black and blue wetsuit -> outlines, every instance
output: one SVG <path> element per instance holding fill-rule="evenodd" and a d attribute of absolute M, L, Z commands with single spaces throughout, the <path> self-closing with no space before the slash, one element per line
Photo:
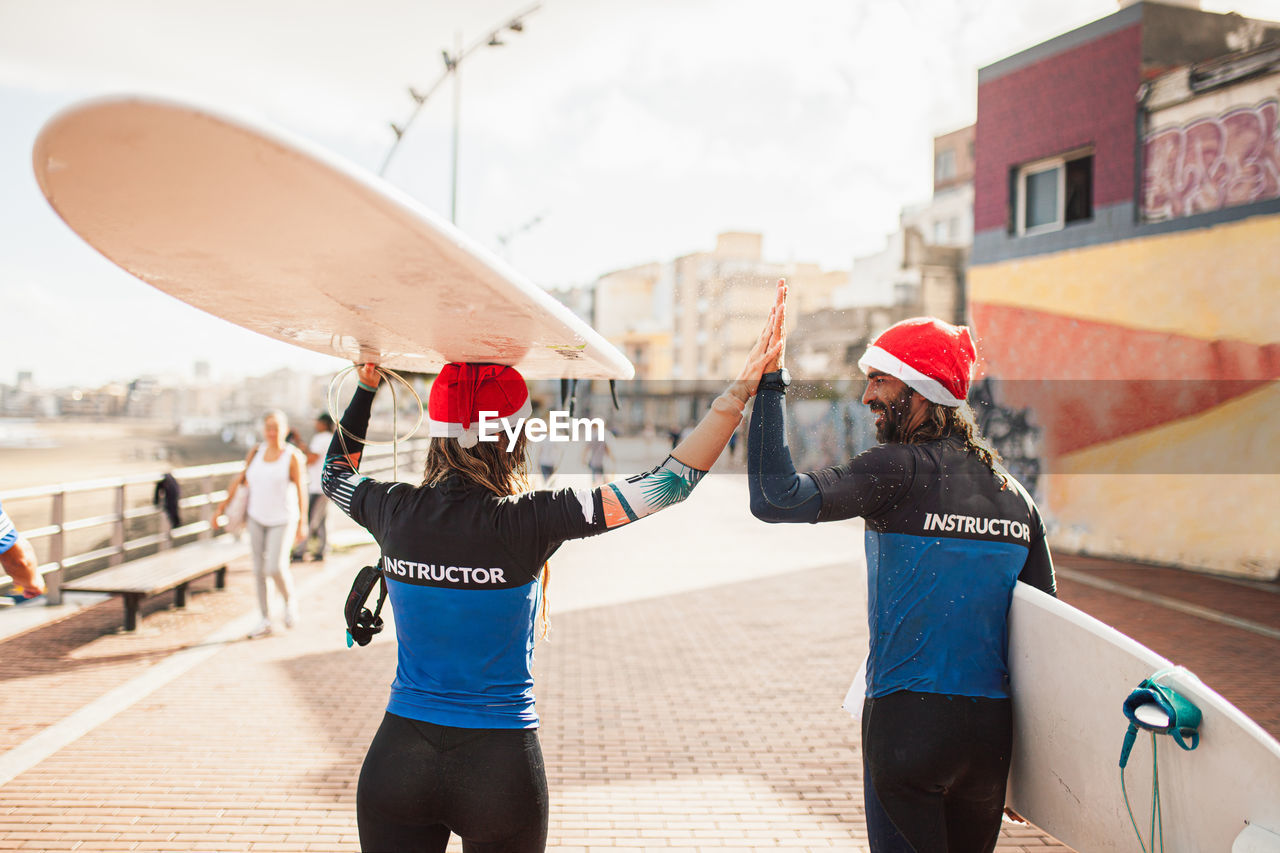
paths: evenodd
<path fill-rule="evenodd" d="M 815 522 L 864 517 L 870 639 L 866 698 L 862 720 L 868 824 L 873 851 L 991 851 L 996 843 L 1004 801 L 1012 734 L 1007 648 L 1007 615 L 1018 579 L 1055 594 L 1054 576 L 1043 523 L 1032 498 L 1010 475 L 998 476 L 957 438 L 876 446 L 842 465 L 808 473 L 796 473 L 786 442 L 783 392 L 763 387 L 757 395 L 749 430 L 748 466 L 752 513 L 769 522 Z"/>
<path fill-rule="evenodd" d="M 547 787 L 536 730 L 532 664 L 543 565 L 564 541 L 603 533 L 685 499 L 704 473 L 670 457 L 651 471 L 588 490 L 560 489 L 502 497 L 452 476 L 434 487 L 377 481 L 360 475 L 344 451 L 358 449 L 367 429 L 375 390 L 359 386 L 331 443 L 322 473 L 323 492 L 377 540 L 396 627 L 398 663 L 385 718 L 365 759 L 356 796 L 363 849 L 444 851 L 451 832 L 462 836 L 466 853 L 543 851 L 547 833 Z"/>

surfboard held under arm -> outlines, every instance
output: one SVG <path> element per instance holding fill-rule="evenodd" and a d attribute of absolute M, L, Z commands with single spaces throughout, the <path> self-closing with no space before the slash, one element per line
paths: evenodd
<path fill-rule="evenodd" d="M 1152 738 L 1149 730 L 1139 730 L 1127 759 L 1122 790 L 1119 762 L 1128 722 L 1123 709 L 1133 690 L 1153 675 L 1196 709 L 1196 741 L 1189 752 L 1167 734 L 1156 734 L 1161 848 L 1168 853 L 1219 851 L 1280 853 L 1280 744 L 1257 724 L 1193 674 L 1127 636 L 1063 602 L 1019 582 L 1010 611 L 1009 661 L 1014 699 L 1015 733 L 1008 802 L 1018 813 L 1077 850 L 1100 853 L 1139 850 L 1135 822 L 1150 850 L 1153 781 Z M 1135 716 L 1145 729 L 1158 729 L 1170 720 L 1155 707 L 1137 706 Z"/>
<path fill-rule="evenodd" d="M 87 101 L 63 112 L 46 123 L 33 149 L 33 165 L 40 188 L 60 217 L 89 244 L 120 267 L 166 293 L 218 317 L 276 339 L 352 361 L 376 361 L 394 369 L 431 372 L 447 361 L 492 362 L 513 365 L 529 378 L 631 378 L 634 369 L 626 357 L 566 307 L 454 227 L 378 177 L 279 130 L 176 103 L 136 96 Z"/>

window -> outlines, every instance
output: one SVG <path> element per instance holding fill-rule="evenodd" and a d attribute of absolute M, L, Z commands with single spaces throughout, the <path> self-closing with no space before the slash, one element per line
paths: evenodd
<path fill-rule="evenodd" d="M 958 220 L 954 217 L 943 220 L 937 220 L 932 223 L 933 245 L 949 245 L 958 240 L 959 232 L 959 227 Z"/>
<path fill-rule="evenodd" d="M 1027 235 L 1059 230 L 1072 223 L 1092 218 L 1093 151 L 1082 151 L 1025 165 L 1017 169 L 1015 184 L 1016 200 L 1016 234 Z"/>
<path fill-rule="evenodd" d="M 949 149 L 938 152 L 935 156 L 935 182 L 940 183 L 954 178 L 956 174 L 956 162 L 955 151 Z"/>

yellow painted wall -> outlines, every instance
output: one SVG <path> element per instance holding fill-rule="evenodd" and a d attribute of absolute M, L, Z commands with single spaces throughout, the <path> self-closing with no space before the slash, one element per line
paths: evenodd
<path fill-rule="evenodd" d="M 1280 337 L 1280 216 L 1261 216 L 1205 229 L 1177 232 L 973 267 L 969 270 L 969 297 L 972 302 L 1015 306 L 1089 320 L 1209 339 L 1226 338 L 1254 344 L 1272 343 Z"/>
<path fill-rule="evenodd" d="M 1248 577 L 1273 579 L 1280 575 L 1280 398 L 1280 382 L 1196 415 L 1048 461 L 1042 506 L 1056 546 L 1064 550 L 1171 564 Z M 1263 345 L 1280 341 L 1280 216 L 1270 215 L 1217 226 L 1071 250 L 971 268 L 969 277 L 971 302 L 1026 309 L 1133 330 Z"/>
<path fill-rule="evenodd" d="M 1271 580 L 1280 575 L 1280 455 L 1280 385 L 1274 383 L 1200 415 L 1062 457 L 1051 464 L 1054 472 L 1043 479 L 1042 511 L 1051 521 L 1053 546 L 1066 550 L 1174 564 L 1217 572 Z"/>

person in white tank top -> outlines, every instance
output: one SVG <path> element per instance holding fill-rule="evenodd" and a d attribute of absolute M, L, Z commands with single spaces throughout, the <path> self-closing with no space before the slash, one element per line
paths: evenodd
<path fill-rule="evenodd" d="M 270 576 L 284 601 L 284 625 L 291 628 L 295 623 L 297 615 L 288 555 L 291 547 L 305 541 L 307 526 L 307 507 L 301 455 L 285 441 L 288 427 L 286 415 L 274 410 L 264 417 L 263 426 L 264 441 L 253 449 L 246 458 L 246 470 L 230 484 L 227 496 L 216 514 L 221 517 L 236 491 L 243 486 L 248 488 L 247 510 L 251 552 L 262 620 L 249 636 L 260 637 L 272 633 L 270 597 L 266 579 Z"/>

